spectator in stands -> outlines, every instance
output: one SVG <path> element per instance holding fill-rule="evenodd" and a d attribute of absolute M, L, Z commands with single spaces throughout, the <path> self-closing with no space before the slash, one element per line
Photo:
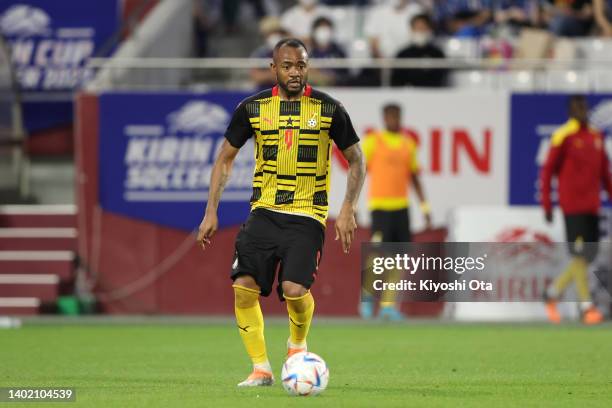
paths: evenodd
<path fill-rule="evenodd" d="M 593 8 L 595 20 L 600 30 L 602 35 L 608 37 L 612 37 L 612 0 L 593 0 Z"/>
<path fill-rule="evenodd" d="M 236 22 L 240 14 L 241 0 L 222 0 L 222 11 L 227 33 L 233 33 L 236 29 Z M 258 20 L 264 17 L 266 13 L 263 0 L 249 0 L 253 7 Z"/>
<path fill-rule="evenodd" d="M 364 30 L 370 45 L 371 55 L 375 58 L 391 58 L 395 56 L 399 50 L 403 48 L 410 41 L 410 35 L 406 33 L 406 26 L 413 16 L 425 12 L 424 7 L 416 1 L 410 0 L 392 0 L 381 5 L 374 7 L 368 15 Z"/>
<path fill-rule="evenodd" d="M 333 23 L 328 17 L 319 17 L 314 22 L 312 28 L 312 32 L 310 41 L 312 45 L 309 55 L 312 59 L 339 58 L 346 58 L 346 54 L 342 47 L 334 41 L 334 28 Z M 309 74 L 310 81 L 314 84 L 323 85 L 338 85 L 346 81 L 348 73 L 346 69 L 310 69 Z"/>
<path fill-rule="evenodd" d="M 459 37 L 478 37 L 483 34 L 492 17 L 491 9 L 493 0 L 435 0 L 434 5 L 434 17 L 442 32 Z"/>
<path fill-rule="evenodd" d="M 281 40 L 290 35 L 281 27 L 280 20 L 276 17 L 269 16 L 263 18 L 260 22 L 259 27 L 260 33 L 265 42 L 252 52 L 251 58 L 260 58 L 271 59 L 275 45 Z M 268 68 L 253 68 L 250 72 L 250 77 L 257 88 L 262 89 L 272 87 L 276 82 L 276 75 Z"/>
<path fill-rule="evenodd" d="M 329 6 L 364 6 L 369 4 L 371 0 L 322 0 L 321 2 Z"/>
<path fill-rule="evenodd" d="M 329 7 L 319 4 L 317 0 L 298 0 L 298 4 L 286 10 L 281 17 L 281 24 L 284 29 L 293 36 L 298 38 L 308 44 L 311 29 L 314 22 L 318 17 L 331 15 L 331 11 Z"/>
<path fill-rule="evenodd" d="M 509 26 L 515 29 L 514 32 L 523 27 L 540 27 L 543 23 L 541 10 L 542 0 L 497 0 L 493 6 L 493 14 L 494 20 L 497 25 L 504 25 Z"/>
<path fill-rule="evenodd" d="M 559 36 L 576 37 L 588 35 L 593 23 L 593 8 L 590 0 L 575 0 L 571 1 L 563 0 L 548 0 L 545 6 L 545 15 L 550 31 Z"/>
<path fill-rule="evenodd" d="M 194 29 L 194 41 L 196 57 L 205 57 L 209 55 L 208 42 L 209 34 L 220 13 L 220 6 L 213 1 L 209 0 L 193 0 L 193 7 Z"/>
<path fill-rule="evenodd" d="M 434 35 L 433 24 L 431 18 L 426 14 L 418 14 L 412 18 L 410 22 L 411 37 L 411 44 L 407 47 L 403 49 L 397 54 L 396 58 L 445 58 L 443 51 L 433 43 Z M 438 87 L 446 86 L 448 73 L 446 69 L 435 69 L 423 68 L 421 69 L 395 69 L 392 71 L 391 82 L 391 86 Z"/>

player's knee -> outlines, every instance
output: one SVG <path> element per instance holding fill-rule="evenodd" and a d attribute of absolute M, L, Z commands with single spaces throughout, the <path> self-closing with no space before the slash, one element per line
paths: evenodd
<path fill-rule="evenodd" d="M 259 291 L 255 289 L 249 288 L 234 284 L 233 287 L 234 288 L 235 306 L 239 308 L 249 308 L 254 306 L 257 304 L 259 296 Z"/>
<path fill-rule="evenodd" d="M 304 296 L 308 291 L 305 287 L 300 284 L 293 282 L 287 281 L 282 282 L 283 296 L 293 298 Z"/>

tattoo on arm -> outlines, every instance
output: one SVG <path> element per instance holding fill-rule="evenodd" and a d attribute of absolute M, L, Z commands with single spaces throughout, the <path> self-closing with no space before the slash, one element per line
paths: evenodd
<path fill-rule="evenodd" d="M 225 163 L 220 162 L 216 167 L 215 165 L 215 170 L 212 174 L 207 207 L 208 208 L 216 210 L 218 207 L 223 191 L 228 180 L 230 176 L 230 167 Z"/>
<path fill-rule="evenodd" d="M 347 188 L 344 201 L 354 205 L 355 205 L 359 196 L 365 177 L 365 167 L 362 150 L 358 142 L 342 151 L 343 154 L 349 163 L 349 168 L 347 180 Z"/>

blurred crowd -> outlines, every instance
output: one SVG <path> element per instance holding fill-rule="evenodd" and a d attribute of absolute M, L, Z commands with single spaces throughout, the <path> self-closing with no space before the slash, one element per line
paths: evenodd
<path fill-rule="evenodd" d="M 196 19 L 197 56 L 208 56 L 208 36 L 213 25 L 221 26 L 226 35 L 251 35 L 240 21 L 241 10 L 246 7 L 250 9 L 252 23 L 259 27 L 260 45 L 250 56 L 258 58 L 268 58 L 275 43 L 282 38 L 290 36 L 299 38 L 307 44 L 311 58 L 344 58 L 348 56 L 379 58 L 445 58 L 445 53 L 438 40 L 442 38 L 474 39 L 483 44 L 483 54 L 511 58 L 519 37 L 526 35 L 526 42 L 537 42 L 544 36 L 556 38 L 598 36 L 612 38 L 612 0 L 302 0 L 294 1 L 272 0 L 194 0 L 194 12 Z M 395 69 L 391 75 L 391 85 L 396 86 L 417 86 L 438 87 L 447 84 L 447 71 L 443 69 Z M 346 69 L 313 70 L 311 81 L 320 85 L 377 85 L 380 76 L 374 70 L 362 69 L 359 75 L 347 75 Z M 335 17 L 339 8 L 354 9 L 359 17 L 355 23 L 354 38 L 340 38 L 338 32 L 346 22 Z M 253 69 L 250 75 L 255 84 L 262 87 L 269 85 L 273 80 L 268 70 Z M 363 52 L 355 56 L 354 47 L 355 41 L 361 41 Z"/>

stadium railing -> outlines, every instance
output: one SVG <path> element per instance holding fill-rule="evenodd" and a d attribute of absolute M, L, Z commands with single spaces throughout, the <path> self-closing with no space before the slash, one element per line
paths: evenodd
<path fill-rule="evenodd" d="M 455 88 L 476 87 L 487 89 L 503 89 L 533 91 L 612 91 L 612 57 L 608 59 L 601 58 L 585 60 L 569 58 L 545 59 L 490 59 L 469 57 L 463 58 L 429 59 L 382 59 L 360 58 L 311 60 L 311 67 L 320 69 L 343 68 L 353 73 L 366 69 L 380 70 L 382 86 L 389 86 L 391 70 L 412 68 L 447 69 L 451 71 L 450 85 Z M 269 59 L 235 58 L 136 58 L 118 56 L 111 58 L 94 58 L 89 61 L 90 67 L 104 71 L 104 81 L 93 80 L 86 89 L 92 91 L 119 89 L 208 89 L 231 88 L 244 89 L 252 86 L 248 76 L 248 70 L 268 68 Z M 202 71 L 195 81 L 190 81 L 189 74 Z M 155 70 L 158 75 L 145 75 Z M 164 71 L 168 74 L 160 75 Z"/>

